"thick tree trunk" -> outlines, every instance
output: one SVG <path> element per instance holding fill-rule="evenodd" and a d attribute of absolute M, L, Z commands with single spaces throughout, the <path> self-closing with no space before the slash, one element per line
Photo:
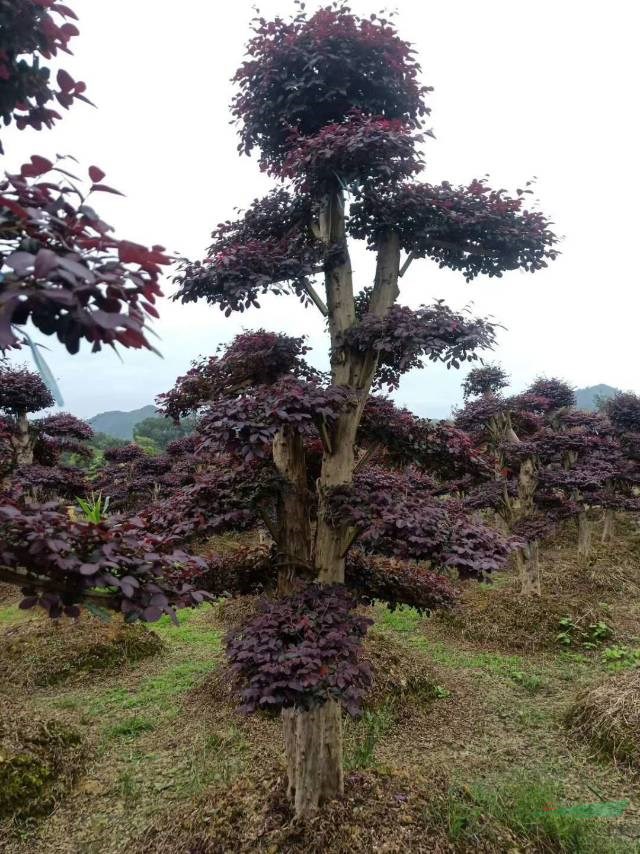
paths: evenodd
<path fill-rule="evenodd" d="M 605 509 L 604 520 L 602 535 L 602 543 L 612 543 L 615 537 L 615 510 L 608 508 Z"/>
<path fill-rule="evenodd" d="M 343 583 L 345 556 L 353 537 L 353 531 L 347 526 L 332 526 L 328 520 L 328 501 L 331 489 L 352 483 L 355 461 L 356 434 L 377 366 L 377 353 L 373 351 L 363 354 L 348 351 L 343 347 L 344 335 L 356 322 L 351 266 L 346 241 L 342 193 L 336 192 L 330 194 L 325 206 L 329 213 L 321 236 L 332 251 L 337 247 L 341 248 L 340 263 L 328 270 L 325 276 L 332 351 L 332 382 L 350 391 L 354 396 L 353 405 L 338 418 L 330 438 L 330 447 L 326 447 L 318 486 L 319 502 L 315 555 L 318 578 L 324 583 Z M 395 233 L 389 233 L 378 252 L 376 275 L 367 313 L 379 317 L 385 317 L 398 295 L 398 277 L 400 257 L 399 239 Z"/>
<path fill-rule="evenodd" d="M 591 536 L 592 532 L 590 519 L 589 521 L 586 510 L 583 510 L 578 516 L 578 555 L 582 558 L 586 558 L 590 555 L 591 549 Z"/>
<path fill-rule="evenodd" d="M 525 548 L 518 553 L 516 561 L 521 581 L 521 592 L 522 596 L 541 595 L 541 584 L 539 564 L 539 549 L 537 541 L 531 541 Z M 529 516 L 534 512 L 534 500 L 538 479 L 535 461 L 530 458 L 523 461 L 520 467 L 518 483 L 518 518 Z"/>
<path fill-rule="evenodd" d="M 523 596 L 541 595 L 541 580 L 539 560 L 539 546 L 537 541 L 531 541 L 522 551 L 518 552 L 517 562 L 521 583 L 521 592 Z"/>
<path fill-rule="evenodd" d="M 15 423 L 16 429 L 11 441 L 16 466 L 23 465 L 31 465 L 33 462 L 33 445 L 30 433 L 29 424 L 26 413 L 21 413 L 16 418 Z"/>
<path fill-rule="evenodd" d="M 310 815 L 326 802 L 344 794 L 344 781 L 342 761 L 342 723 L 340 705 L 334 701 L 328 701 L 323 705 L 304 712 L 287 709 L 283 711 L 283 722 L 288 774 L 288 793 L 298 817 Z"/>
<path fill-rule="evenodd" d="M 301 434 L 290 424 L 280 429 L 273 442 L 273 458 L 275 466 L 284 481 L 284 486 L 278 497 L 277 511 L 278 529 L 274 532 L 278 549 L 280 565 L 278 577 L 278 595 L 288 595 L 295 589 L 297 577 L 311 576 L 311 531 L 306 464 L 303 440 Z"/>
<path fill-rule="evenodd" d="M 328 193 L 322 203 L 318 233 L 327 248 L 328 265 L 325 277 L 327 308 L 332 351 L 331 371 L 333 384 L 345 388 L 353 397 L 353 401 L 323 437 L 324 451 L 320 477 L 318 483 L 318 510 L 313 560 L 318 580 L 324 584 L 344 583 L 345 556 L 355 534 L 349 525 L 332 524 L 330 517 L 330 498 L 333 488 L 351 484 L 355 467 L 356 436 L 363 410 L 377 366 L 377 355 L 374 351 L 363 354 L 355 353 L 344 348 L 344 335 L 356 322 L 351 267 L 346 240 L 343 195 L 338 189 Z M 290 794 L 297 816 L 309 815 L 325 802 L 342 795 L 344 790 L 343 772 L 342 720 L 340 706 L 332 700 L 310 711 L 284 710 L 283 721 Z M 400 255 L 399 240 L 395 234 L 390 234 L 379 251 L 375 281 L 368 312 L 380 317 L 384 317 L 396 299 Z"/>

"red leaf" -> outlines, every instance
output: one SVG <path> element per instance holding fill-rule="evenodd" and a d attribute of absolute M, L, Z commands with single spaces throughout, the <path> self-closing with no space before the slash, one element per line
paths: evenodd
<path fill-rule="evenodd" d="M 125 195 L 121 192 L 108 186 L 100 183 L 97 183 L 92 185 L 90 192 L 100 191 L 107 192 L 123 196 Z"/>
<path fill-rule="evenodd" d="M 36 155 L 32 155 L 30 163 L 24 164 L 21 168 L 21 177 L 37 177 L 49 171 L 53 168 L 53 163 L 46 158 Z"/>
<path fill-rule="evenodd" d="M 38 251 L 36 256 L 34 268 L 34 274 L 36 278 L 46 278 L 58 264 L 58 258 L 54 252 L 49 249 L 43 248 Z"/>
<path fill-rule="evenodd" d="M 89 167 L 88 173 L 91 180 L 95 184 L 101 182 L 105 176 L 105 173 L 98 167 L 94 165 Z"/>
<path fill-rule="evenodd" d="M 57 81 L 59 85 L 63 92 L 69 92 L 75 87 L 75 82 L 68 72 L 63 69 L 59 69 L 57 76 Z"/>

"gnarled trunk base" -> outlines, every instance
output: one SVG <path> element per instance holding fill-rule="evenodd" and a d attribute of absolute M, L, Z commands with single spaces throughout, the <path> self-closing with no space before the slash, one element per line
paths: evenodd
<path fill-rule="evenodd" d="M 582 558 L 586 558 L 590 555 L 591 549 L 591 536 L 592 532 L 591 527 L 591 523 L 585 510 L 578 515 L 578 556 Z"/>
<path fill-rule="evenodd" d="M 344 781 L 342 763 L 342 722 L 340 706 L 336 701 L 328 701 L 322 705 L 309 711 L 285 709 L 282 714 L 288 777 L 288 795 L 294 806 L 296 817 L 311 815 L 324 803 L 344 794 Z"/>
<path fill-rule="evenodd" d="M 11 441 L 15 464 L 16 466 L 33 464 L 33 444 L 28 421 L 26 414 L 20 414 L 16 419 L 16 429 Z"/>
<path fill-rule="evenodd" d="M 517 554 L 517 564 L 521 581 L 521 594 L 525 596 L 541 596 L 541 580 L 539 560 L 539 546 L 537 541 L 533 541 Z"/>
<path fill-rule="evenodd" d="M 615 537 L 615 511 L 612 509 L 605 509 L 604 522 L 602 534 L 602 543 L 612 543 Z"/>

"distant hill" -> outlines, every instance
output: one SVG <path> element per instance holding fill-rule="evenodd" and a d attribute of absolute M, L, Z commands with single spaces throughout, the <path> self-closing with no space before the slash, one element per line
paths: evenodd
<path fill-rule="evenodd" d="M 120 439 L 133 440 L 133 428 L 139 422 L 156 414 L 156 407 L 152 405 L 148 405 L 138 409 L 126 412 L 124 411 L 111 411 L 98 414 L 88 420 L 90 424 L 96 432 L 101 432 Z"/>
<path fill-rule="evenodd" d="M 577 408 L 588 411 L 595 411 L 597 408 L 597 402 L 599 398 L 605 400 L 611 398 L 621 390 L 605 384 L 600 384 L 576 390 Z"/>

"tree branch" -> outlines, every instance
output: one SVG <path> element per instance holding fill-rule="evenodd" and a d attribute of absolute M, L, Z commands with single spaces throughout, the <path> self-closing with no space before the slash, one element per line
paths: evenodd
<path fill-rule="evenodd" d="M 326 421 L 323 417 L 318 424 L 319 432 L 323 447 L 326 453 L 331 454 L 332 452 L 332 445 L 331 438 L 328 431 Z"/>
<path fill-rule="evenodd" d="M 278 541 L 278 533 L 273 522 L 269 517 L 264 507 L 259 504 L 257 507 L 259 515 L 268 530 L 274 541 L 276 544 Z"/>
<path fill-rule="evenodd" d="M 378 317 L 385 317 L 388 311 L 394 303 L 398 295 L 398 279 L 400 255 L 400 247 L 398 234 L 392 231 L 387 236 L 380 247 L 377 253 L 376 270 L 373 290 L 369 306 L 369 313 Z"/>
<path fill-rule="evenodd" d="M 403 263 L 399 270 L 398 275 L 399 278 L 402 278 L 407 271 L 410 265 L 415 258 L 416 257 L 413 251 L 411 251 Z"/>
<path fill-rule="evenodd" d="M 305 285 L 305 290 L 310 298 L 319 310 L 324 317 L 328 317 L 328 309 L 326 305 L 317 292 L 311 284 L 308 281 Z"/>

